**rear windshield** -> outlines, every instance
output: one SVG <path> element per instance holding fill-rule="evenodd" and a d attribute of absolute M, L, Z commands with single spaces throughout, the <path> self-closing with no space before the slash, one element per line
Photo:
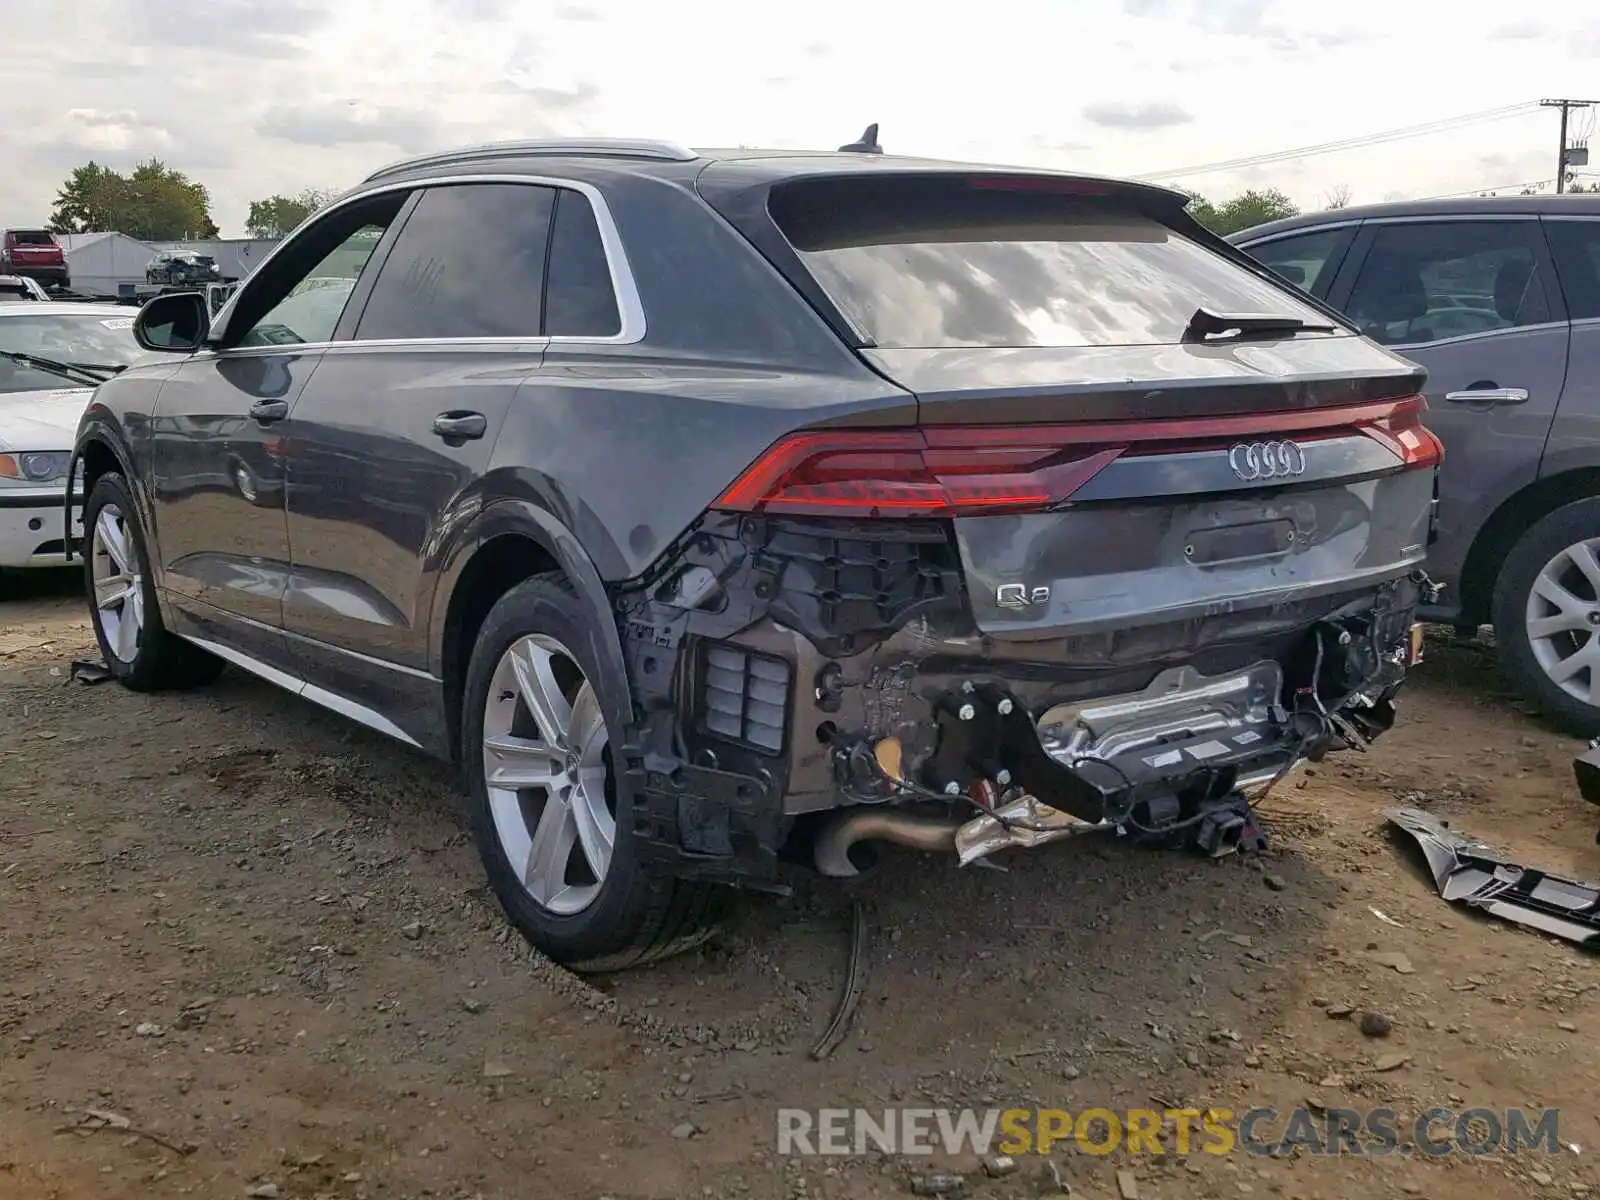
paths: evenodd
<path fill-rule="evenodd" d="M 774 190 L 769 211 L 822 289 L 870 343 L 883 348 L 1112 346 L 1178 344 L 1196 311 L 1282 314 L 1325 325 L 1328 318 L 1274 285 L 1143 215 L 1101 201 L 984 179 L 881 177 L 796 182 Z"/>
<path fill-rule="evenodd" d="M 56 245 L 54 235 L 47 231 L 10 231 L 7 238 L 15 245 L 48 246 Z"/>

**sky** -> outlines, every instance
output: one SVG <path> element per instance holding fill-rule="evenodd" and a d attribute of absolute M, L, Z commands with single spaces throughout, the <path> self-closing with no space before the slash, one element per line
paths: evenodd
<path fill-rule="evenodd" d="M 889 152 L 1130 176 L 1152 175 L 1219 200 L 1250 187 L 1279 187 L 1307 209 L 1346 189 L 1356 203 L 1504 188 L 1554 177 L 1558 116 L 1551 110 L 1500 111 L 1546 97 L 1600 98 L 1600 8 L 1590 0 L 1341 0 L 931 0 L 805 0 L 202 0 L 51 0 L 50 18 L 9 21 L 0 53 L 0 227 L 43 222 L 67 172 L 90 159 L 122 169 L 153 155 L 205 185 L 224 235 L 240 236 L 250 200 L 311 187 L 344 189 L 380 165 L 411 153 L 503 138 L 561 135 L 660 137 L 688 145 L 834 149 L 877 121 Z M 1491 111 L 1497 115 L 1417 137 L 1227 171 L 1171 172 Z"/>

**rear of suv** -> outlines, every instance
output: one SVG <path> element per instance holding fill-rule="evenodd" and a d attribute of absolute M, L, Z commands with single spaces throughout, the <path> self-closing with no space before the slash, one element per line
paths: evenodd
<path fill-rule="evenodd" d="M 0 274 L 14 275 L 35 280 L 48 288 L 67 290 L 70 285 L 70 274 L 63 249 L 52 232 L 42 229 L 5 229 L 0 235 Z"/>
<path fill-rule="evenodd" d="M 1247 799 L 1305 758 L 1381 734 L 1411 660 L 1440 447 L 1423 425 L 1422 375 L 1197 226 L 1178 194 L 1138 184 L 869 155 L 694 152 L 660 142 L 495 145 L 407 161 L 377 173 L 286 240 L 213 319 L 197 295 L 152 299 L 135 324 L 143 345 L 185 356 L 124 372 L 98 389 L 76 439 L 87 482 L 85 563 L 101 647 L 115 676 L 136 689 L 203 683 L 226 660 L 463 768 L 473 829 L 492 884 L 514 922 L 550 955 L 587 970 L 666 955 L 705 936 L 732 885 L 780 888 L 783 856 L 850 876 L 881 841 L 946 852 L 959 863 L 1099 828 L 1222 850 L 1251 830 Z"/>
<path fill-rule="evenodd" d="M 1470 630 L 1492 622 L 1502 662 L 1549 717 L 1584 737 L 1600 734 L 1600 316 L 1600 196 L 1577 194 L 1422 201 L 1347 209 L 1276 222 L 1234 234 L 1231 240 L 1290 281 L 1345 312 L 1366 335 L 1427 368 L 1431 428 L 1443 439 L 1447 457 L 1440 476 L 1439 539 L 1429 558 L 1429 572 L 1446 587 L 1428 616 Z"/>

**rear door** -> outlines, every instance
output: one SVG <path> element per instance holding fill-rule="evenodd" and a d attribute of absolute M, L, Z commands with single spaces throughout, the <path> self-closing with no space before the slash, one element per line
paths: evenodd
<path fill-rule="evenodd" d="M 1581 216 L 1547 216 L 1542 220 L 1571 319 L 1567 377 L 1560 404 L 1552 427 L 1540 473 L 1544 476 L 1600 464 L 1600 211 Z"/>
<path fill-rule="evenodd" d="M 1369 221 L 1351 251 L 1357 269 L 1347 297 L 1332 297 L 1367 336 L 1427 368 L 1428 425 L 1445 443 L 1445 460 L 1439 482 L 1438 539 L 1429 556 L 1429 572 L 1452 587 L 1446 602 L 1453 602 L 1465 556 L 1484 521 L 1509 495 L 1535 480 L 1567 375 L 1569 331 L 1547 248 L 1537 218 L 1509 215 L 1463 219 L 1415 218 Z"/>
<path fill-rule="evenodd" d="M 397 687 L 423 686 L 428 668 L 432 588 L 454 529 L 481 507 L 493 448 L 513 398 L 542 361 L 545 265 L 557 192 L 546 185 L 485 181 L 425 187 L 378 273 L 349 338 L 330 348 L 290 422 L 288 525 L 294 572 L 285 601 L 285 624 L 308 677 L 329 690 L 390 712 Z"/>

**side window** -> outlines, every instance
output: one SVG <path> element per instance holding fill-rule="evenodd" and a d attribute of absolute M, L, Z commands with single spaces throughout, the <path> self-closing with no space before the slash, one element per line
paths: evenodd
<path fill-rule="evenodd" d="M 1571 318 L 1575 320 L 1600 318 L 1600 219 L 1586 220 L 1547 220 L 1544 225 L 1567 302 Z"/>
<path fill-rule="evenodd" d="M 428 338 L 538 337 L 541 326 L 543 279 L 555 195 L 551 189 L 533 184 L 451 184 L 426 189 L 405 223 L 379 273 L 354 335 L 357 340 Z"/>
<path fill-rule="evenodd" d="M 1550 311 L 1537 252 L 1537 223 L 1524 220 L 1482 221 L 1397 222 L 1378 226 L 1346 307 L 1349 315 L 1369 338 L 1391 345 L 1417 344 L 1548 321 Z"/>
<path fill-rule="evenodd" d="M 607 258 L 592 205 L 584 194 L 564 188 L 558 192 L 551 235 L 544 307 L 545 333 L 550 336 L 607 337 L 621 333 L 621 320 Z"/>
<path fill-rule="evenodd" d="M 1350 234 L 1350 228 L 1335 228 L 1280 238 L 1245 248 L 1249 254 L 1278 274 L 1305 291 L 1320 295 L 1325 294 L 1333 273 L 1342 257 L 1342 250 Z"/>
<path fill-rule="evenodd" d="M 237 346 L 293 345 L 329 341 L 361 273 L 408 197 L 402 190 L 343 205 L 296 236 L 275 257 L 260 268 L 243 291 L 230 323 L 230 343 Z M 231 330 L 244 330 L 236 337 Z"/>

